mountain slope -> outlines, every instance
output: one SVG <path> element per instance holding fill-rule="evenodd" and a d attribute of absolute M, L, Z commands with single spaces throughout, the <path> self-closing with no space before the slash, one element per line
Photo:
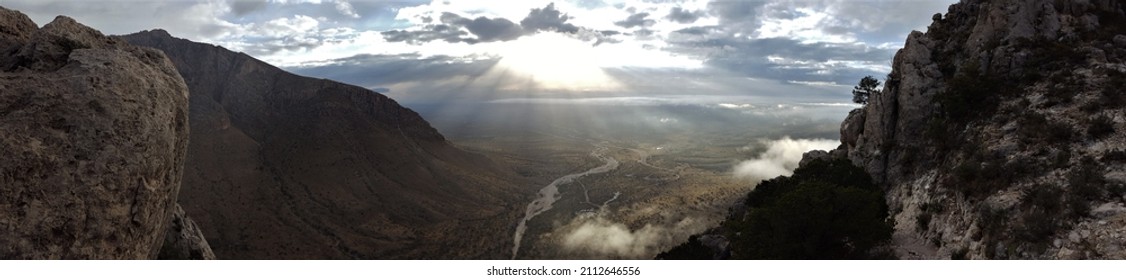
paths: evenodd
<path fill-rule="evenodd" d="M 896 223 L 895 241 L 901 258 L 1126 258 L 1122 236 L 1126 236 L 1126 187 L 1126 169 L 1123 153 L 1126 148 L 1126 95 L 1121 92 L 1126 80 L 1126 14 L 1120 1 L 1101 0 L 1087 1 L 1016 0 L 991 1 L 965 0 L 951 6 L 946 15 L 936 14 L 928 31 L 909 34 L 904 48 L 897 53 L 885 87 L 866 107 L 852 111 L 841 127 L 842 148 L 837 151 L 868 171 L 888 192 L 888 203 Z"/>
<path fill-rule="evenodd" d="M 198 222 L 218 258 L 500 258 L 512 241 L 495 235 L 506 232 L 516 218 L 524 193 L 516 176 L 481 156 L 454 148 L 418 114 L 377 93 L 359 87 L 291 74 L 241 53 L 235 53 L 219 47 L 172 37 L 161 29 L 122 36 L 131 43 L 163 50 L 171 59 L 190 89 L 191 134 L 181 201 L 189 215 Z"/>

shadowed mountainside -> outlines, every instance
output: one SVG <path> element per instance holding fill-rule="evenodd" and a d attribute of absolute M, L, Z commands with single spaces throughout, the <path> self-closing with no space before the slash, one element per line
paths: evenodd
<path fill-rule="evenodd" d="M 162 29 L 121 36 L 130 43 L 159 49 L 168 54 L 190 89 L 191 136 L 180 199 L 187 213 L 196 220 L 217 256 L 224 259 L 295 258 L 299 259 L 380 258 L 502 258 L 512 239 L 497 235 L 508 232 L 527 195 L 518 176 L 483 157 L 454 147 L 416 113 L 381 94 L 352 85 L 294 75 L 246 55 L 210 45 L 172 37 Z"/>

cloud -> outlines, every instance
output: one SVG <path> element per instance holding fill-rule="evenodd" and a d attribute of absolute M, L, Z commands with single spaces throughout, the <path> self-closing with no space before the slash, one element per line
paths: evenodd
<path fill-rule="evenodd" d="M 567 22 L 570 18 L 567 14 L 563 14 L 559 10 L 555 9 L 554 3 L 550 3 L 544 8 L 538 8 L 532 9 L 530 13 L 520 22 L 521 26 L 526 30 L 531 33 L 539 31 L 554 31 L 564 33 L 575 33 L 579 31 L 578 27 Z"/>
<path fill-rule="evenodd" d="M 806 43 L 792 38 L 734 38 L 727 35 L 723 29 L 718 27 L 693 27 L 675 31 L 669 35 L 667 40 L 670 44 L 665 50 L 692 56 L 705 61 L 707 65 L 755 77 L 789 81 L 819 82 L 845 84 L 854 84 L 858 78 L 868 75 L 879 76 L 890 71 L 890 62 L 895 50 L 888 48 L 879 48 L 857 43 L 837 43 L 815 42 Z"/>
<path fill-rule="evenodd" d="M 680 7 L 673 7 L 665 18 L 675 22 L 684 24 L 688 24 L 696 22 L 699 18 L 705 14 L 703 11 L 689 11 Z"/>
<path fill-rule="evenodd" d="M 453 27 L 449 25 L 428 25 L 422 30 L 415 30 L 411 31 L 401 30 L 393 30 L 381 32 L 387 42 L 405 42 L 411 44 L 419 45 L 423 43 L 439 40 L 453 43 L 462 42 L 469 42 L 476 43 L 475 39 L 462 37 L 469 34 L 457 27 Z"/>
<path fill-rule="evenodd" d="M 431 102 L 437 100 L 449 100 L 453 98 L 464 98 L 477 92 L 496 89 L 480 89 L 468 88 L 475 80 L 495 87 L 492 83 L 503 81 L 487 80 L 485 76 L 497 64 L 497 59 L 484 58 L 470 59 L 439 55 L 427 57 L 415 54 L 385 55 L 375 55 L 366 54 L 318 62 L 316 66 L 292 67 L 286 69 L 297 74 L 318 77 L 324 77 L 368 88 L 382 88 L 379 92 L 391 95 L 396 94 L 405 94 L 393 96 L 399 101 Z"/>
<path fill-rule="evenodd" d="M 335 9 L 343 15 L 348 16 L 352 18 L 360 18 L 360 15 L 356 11 L 352 5 L 348 2 L 344 0 L 336 0 L 334 5 Z"/>
<path fill-rule="evenodd" d="M 228 3 L 233 13 L 240 16 L 248 14 L 252 12 L 260 10 L 266 6 L 268 0 L 232 0 L 227 2 Z"/>
<path fill-rule="evenodd" d="M 795 140 L 788 137 L 773 141 L 761 140 L 758 145 L 766 146 L 766 150 L 755 159 L 743 161 L 734 167 L 733 172 L 736 178 L 750 181 L 756 183 L 779 176 L 789 176 L 797 168 L 803 153 L 812 150 L 830 150 L 835 148 L 840 144 L 837 140 L 817 139 L 799 139 Z"/>
<path fill-rule="evenodd" d="M 238 28 L 238 33 L 244 45 L 238 46 L 236 50 L 259 56 L 272 54 L 281 51 L 295 51 L 312 49 L 320 46 L 327 40 L 331 39 L 332 35 L 322 31 L 320 20 L 309 16 L 301 15 L 295 15 L 291 17 L 273 19 L 259 24 L 251 24 Z"/>
<path fill-rule="evenodd" d="M 451 12 L 442 12 L 439 18 L 440 24 L 433 24 L 433 19 L 427 16 L 420 16 L 425 25 L 415 30 L 393 30 L 381 32 L 388 42 L 404 42 L 417 45 L 432 41 L 439 40 L 454 43 L 462 42 L 472 44 L 484 42 L 509 41 L 541 31 L 572 34 L 585 41 L 595 40 L 597 44 L 608 42 L 618 42 L 611 37 L 617 34 L 610 34 L 578 27 L 566 22 L 571 18 L 555 9 L 554 3 L 550 3 L 546 7 L 532 9 L 519 25 L 505 18 L 489 18 L 481 15 L 473 20 Z"/>
<path fill-rule="evenodd" d="M 859 76 L 886 74 L 893 54 L 910 28 L 923 28 L 930 22 L 930 15 L 941 11 L 953 0 L 933 1 L 916 0 L 873 2 L 837 0 L 765 1 L 720 1 L 704 0 L 670 1 L 545 1 L 510 3 L 448 0 L 354 1 L 326 0 L 223 0 L 160 1 L 107 0 L 101 1 L 43 0 L 4 0 L 4 6 L 24 11 L 41 25 L 62 13 L 110 34 L 122 34 L 160 27 L 179 37 L 216 44 L 285 66 L 363 54 L 394 55 L 405 54 L 444 55 L 459 59 L 470 53 L 502 55 L 505 44 L 481 44 L 517 40 L 534 33 L 556 32 L 595 45 L 602 56 L 599 61 L 628 61 L 632 63 L 600 63 L 618 80 L 628 80 L 626 95 L 686 93 L 773 95 L 782 98 L 802 99 L 820 95 L 816 100 L 788 100 L 777 103 L 810 102 L 837 102 L 837 96 L 824 87 L 847 96 L 847 90 L 836 89 L 836 85 L 854 85 Z M 694 62 L 691 80 L 686 73 L 650 75 L 649 70 L 677 66 L 671 63 L 642 64 L 635 61 L 657 61 L 634 53 L 651 52 Z M 385 83 L 391 79 L 353 74 L 341 74 L 355 78 L 351 82 L 391 87 L 398 93 L 407 93 L 403 85 L 410 77 L 395 74 L 395 83 Z M 455 92 L 457 88 L 440 89 L 425 85 L 429 74 L 415 73 L 414 88 Z M 407 67 L 410 61 L 385 62 L 365 69 L 384 74 L 384 66 Z M 484 87 L 477 72 L 443 75 L 452 79 L 479 77 L 473 82 Z M 441 64 L 420 60 L 409 69 L 438 69 Z M 479 67 L 456 63 L 455 70 L 479 71 Z M 762 80 L 773 80 L 766 88 Z M 809 86 L 790 87 L 778 83 Z M 430 93 L 414 92 L 417 97 Z"/>
<path fill-rule="evenodd" d="M 788 31 L 800 31 L 849 37 L 853 40 L 858 40 L 876 44 L 888 42 L 901 43 L 905 34 L 912 29 L 924 30 L 932 14 L 944 11 L 953 1 L 940 1 L 918 0 L 879 2 L 876 7 L 873 2 L 862 2 L 843 0 L 821 0 L 819 1 L 793 1 L 789 2 L 775 1 L 767 3 L 761 10 L 762 21 L 786 22 L 781 29 Z M 794 32 L 784 32 L 792 35 L 801 35 Z"/>
<path fill-rule="evenodd" d="M 491 19 L 483 16 L 471 20 L 460 16 L 456 14 L 446 12 L 440 17 L 440 21 L 455 26 L 467 28 L 469 32 L 477 37 L 475 41 L 480 42 L 506 41 L 515 39 L 523 35 L 524 31 L 520 26 L 506 19 L 502 18 Z"/>
<path fill-rule="evenodd" d="M 614 24 L 625 28 L 642 27 L 646 27 L 654 25 L 657 21 L 650 19 L 646 19 L 650 14 L 646 12 L 630 15 L 627 19 L 620 21 L 615 22 Z"/>
<path fill-rule="evenodd" d="M 742 28 L 755 28 L 759 19 L 760 11 L 769 1 L 712 1 L 707 4 L 707 12 L 719 18 L 721 24 L 726 25 L 740 26 Z"/>
<path fill-rule="evenodd" d="M 638 230 L 632 230 L 624 224 L 613 222 L 601 217 L 593 218 L 576 218 L 581 224 L 565 234 L 562 240 L 562 246 L 565 251 L 601 258 L 651 259 L 659 252 L 673 246 L 679 240 L 685 240 L 689 235 L 707 230 L 708 224 L 692 218 L 686 218 L 668 227 L 648 224 Z"/>

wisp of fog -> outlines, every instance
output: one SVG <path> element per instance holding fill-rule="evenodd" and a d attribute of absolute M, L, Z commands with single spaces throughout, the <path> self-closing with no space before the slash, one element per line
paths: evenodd
<path fill-rule="evenodd" d="M 838 140 L 818 139 L 792 139 L 788 136 L 777 140 L 759 140 L 767 146 L 767 150 L 754 159 L 742 161 L 733 168 L 734 177 L 752 182 L 754 184 L 779 176 L 789 176 L 798 165 L 804 153 L 813 150 L 832 150 L 840 144 Z"/>

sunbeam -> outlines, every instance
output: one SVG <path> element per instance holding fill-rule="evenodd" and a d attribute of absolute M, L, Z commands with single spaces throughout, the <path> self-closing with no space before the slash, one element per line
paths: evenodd
<path fill-rule="evenodd" d="M 542 33 L 525 37 L 504 44 L 498 49 L 501 59 L 497 66 L 507 70 L 513 70 L 515 75 L 524 77 L 535 82 L 540 89 L 557 90 L 588 91 L 595 90 L 603 91 L 616 89 L 621 86 L 601 69 L 596 51 L 590 44 L 558 33 Z"/>

